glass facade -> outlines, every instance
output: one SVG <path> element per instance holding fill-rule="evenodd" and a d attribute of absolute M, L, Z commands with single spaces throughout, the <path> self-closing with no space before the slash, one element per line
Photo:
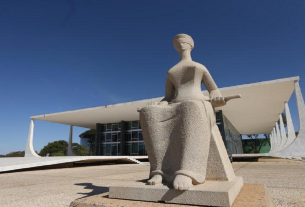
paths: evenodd
<path fill-rule="evenodd" d="M 221 113 L 222 115 L 222 121 L 223 131 L 224 131 L 222 135 L 224 140 L 225 140 L 225 144 L 228 154 L 243 154 L 242 137 L 242 136 L 233 125 L 226 117 L 226 116 Z"/>
<path fill-rule="evenodd" d="M 121 123 L 110 123 L 106 124 L 101 124 L 100 127 L 99 146 L 99 155 L 110 156 L 121 155 L 120 147 L 121 143 Z"/>
<path fill-rule="evenodd" d="M 85 146 L 88 151 L 90 151 L 90 144 L 88 140 L 90 139 L 88 138 L 81 138 L 80 141 L 80 145 L 81 145 Z"/>
<path fill-rule="evenodd" d="M 140 122 L 141 121 L 129 121 L 131 122 L 127 122 L 127 125 L 125 133 L 125 155 L 129 155 L 133 156 L 138 155 L 147 155 L 147 154 L 144 143 L 141 129 Z"/>
<path fill-rule="evenodd" d="M 102 124 L 98 124 L 99 133 L 97 133 L 98 140 L 97 145 L 99 142 L 99 148 L 95 148 L 98 150 L 97 154 L 105 156 L 126 155 L 130 155 L 134 156 L 141 155 L 147 155 L 143 139 L 140 123 L 139 121 L 127 121 L 129 122 L 112 123 Z"/>
<path fill-rule="evenodd" d="M 124 121 L 117 123 L 97 124 L 97 130 L 96 149 L 96 154 L 99 155 L 108 156 L 125 155 L 136 156 L 147 155 L 144 143 L 143 138 L 140 122 L 137 120 L 135 121 Z M 228 152 L 228 154 L 243 153 L 242 142 L 240 133 L 236 129 L 228 119 L 223 115 L 222 111 L 216 112 L 216 123 L 218 126 L 224 142 Z"/>

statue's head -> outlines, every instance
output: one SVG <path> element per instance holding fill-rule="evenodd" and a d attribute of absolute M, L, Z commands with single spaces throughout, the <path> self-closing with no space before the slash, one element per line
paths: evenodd
<path fill-rule="evenodd" d="M 176 50 L 180 53 L 183 51 L 188 50 L 192 50 L 194 47 L 194 42 L 191 36 L 190 36 L 186 34 L 179 34 L 175 36 L 173 40 L 173 44 Z"/>

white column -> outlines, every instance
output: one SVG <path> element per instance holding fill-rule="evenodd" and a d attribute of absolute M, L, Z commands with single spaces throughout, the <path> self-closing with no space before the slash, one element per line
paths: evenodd
<path fill-rule="evenodd" d="M 69 138 L 68 147 L 67 156 L 76 156 L 73 151 L 73 145 L 72 147 L 73 140 L 72 142 L 73 138 L 73 127 L 71 124 L 70 129 Z"/>
<path fill-rule="evenodd" d="M 272 152 L 273 146 L 273 130 L 270 134 L 270 148 L 269 152 Z"/>
<path fill-rule="evenodd" d="M 273 146 L 272 150 L 274 151 L 276 147 L 275 145 L 276 143 L 275 138 L 276 140 L 276 136 L 275 129 L 274 127 L 272 132 L 273 136 Z"/>
<path fill-rule="evenodd" d="M 273 129 L 270 133 L 270 151 L 268 152 L 272 152 L 274 144 L 273 146 Z"/>
<path fill-rule="evenodd" d="M 275 130 L 276 134 L 276 137 L 275 142 L 276 140 L 276 146 L 275 151 L 278 151 L 280 147 L 281 141 L 281 136 L 279 128 L 278 122 L 276 122 Z"/>
<path fill-rule="evenodd" d="M 27 141 L 25 153 L 25 157 L 40 157 L 35 151 L 33 145 L 33 140 L 34 124 L 34 119 L 31 119 L 29 130 Z"/>
<path fill-rule="evenodd" d="M 283 121 L 282 114 L 280 114 L 280 124 L 281 140 L 281 144 L 279 150 L 283 149 L 283 148 L 287 141 L 287 138 L 285 128 Z"/>
<path fill-rule="evenodd" d="M 299 84 L 299 82 L 296 82 L 295 85 L 296 100 L 297 104 L 299 120 L 299 130 L 298 137 L 301 136 L 302 136 L 303 140 L 305 137 L 305 108 L 304 101 L 301 90 Z"/>
<path fill-rule="evenodd" d="M 274 127 L 272 133 L 273 137 L 272 144 L 273 145 L 272 150 L 273 152 L 275 149 L 275 141 L 276 137 L 275 130 Z"/>
<path fill-rule="evenodd" d="M 299 131 L 298 135 L 295 139 L 290 145 L 278 152 L 272 153 L 272 155 L 284 157 L 288 157 L 297 158 L 305 157 L 305 108 L 304 101 L 299 84 L 298 80 L 296 83 L 295 81 L 295 91 L 297 106 L 299 118 Z"/>
<path fill-rule="evenodd" d="M 272 152 L 274 147 L 274 134 L 272 129 L 270 137 L 270 143 L 271 147 L 270 145 L 270 151 L 268 152 Z"/>
<path fill-rule="evenodd" d="M 288 135 L 286 144 L 284 145 L 283 149 L 289 146 L 295 139 L 296 138 L 295 131 L 293 123 L 291 116 L 291 115 L 288 103 L 286 101 L 285 106 L 286 119 L 287 125 L 287 135 Z"/>

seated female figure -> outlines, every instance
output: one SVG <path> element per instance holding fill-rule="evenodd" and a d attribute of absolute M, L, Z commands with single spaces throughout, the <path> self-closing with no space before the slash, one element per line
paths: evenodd
<path fill-rule="evenodd" d="M 173 185 L 174 189 L 183 190 L 187 190 L 194 184 L 199 184 L 205 182 L 212 127 L 215 122 L 215 117 L 213 107 L 225 105 L 225 102 L 209 72 L 202 64 L 192 61 L 191 56 L 191 51 L 194 47 L 194 43 L 192 38 L 185 34 L 178 34 L 173 40 L 174 47 L 180 53 L 180 62 L 173 67 L 168 72 L 166 82 L 165 96 L 163 100 L 156 105 L 150 105 L 143 108 L 140 113 L 140 118 L 144 140 L 151 165 L 150 174 L 150 179 L 147 184 L 154 185 L 162 182 Z M 204 96 L 201 89 L 201 83 L 203 83 L 209 92 L 209 97 Z"/>

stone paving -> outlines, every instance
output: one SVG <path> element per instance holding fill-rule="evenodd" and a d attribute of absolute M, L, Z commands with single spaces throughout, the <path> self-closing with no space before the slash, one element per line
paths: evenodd
<path fill-rule="evenodd" d="M 149 165 L 147 164 L 140 165 L 136 164 L 121 164 L 119 165 L 107 165 L 54 169 L 30 171 L 7 173 L 0 174 L 0 206 L 68 206 L 76 199 L 107 192 L 110 185 L 126 182 L 143 181 L 148 177 Z M 305 161 L 278 160 L 264 160 L 260 162 L 238 162 L 232 163 L 237 176 L 243 176 L 245 183 L 262 183 L 266 185 L 277 206 L 286 206 L 305 207 Z"/>

